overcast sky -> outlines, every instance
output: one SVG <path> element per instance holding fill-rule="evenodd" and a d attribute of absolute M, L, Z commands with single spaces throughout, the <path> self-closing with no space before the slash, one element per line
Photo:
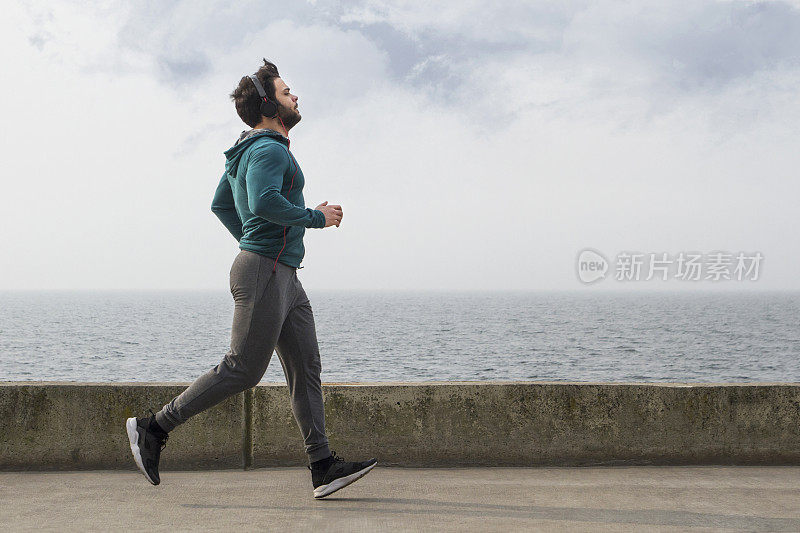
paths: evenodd
<path fill-rule="evenodd" d="M 620 252 L 761 252 L 764 257 L 758 282 L 664 282 L 665 289 L 800 290 L 798 143 L 800 118 L 800 7 L 787 2 L 555 2 L 526 5 L 521 2 L 125 2 L 88 6 L 83 2 L 28 2 L 5 6 L 0 25 L 3 57 L 2 112 L 2 209 L 0 213 L 0 289 L 228 289 L 228 274 L 239 246 L 209 209 L 224 166 L 224 152 L 245 128 L 228 97 L 242 76 L 256 71 L 263 56 L 273 61 L 300 100 L 303 119 L 291 132 L 292 149 L 306 177 L 305 199 L 311 208 L 324 200 L 344 206 L 342 227 L 306 230 L 306 256 L 299 274 L 306 289 L 641 289 L 650 285 L 604 280 L 590 288 L 577 281 L 576 254 L 588 246 L 611 258 Z"/>

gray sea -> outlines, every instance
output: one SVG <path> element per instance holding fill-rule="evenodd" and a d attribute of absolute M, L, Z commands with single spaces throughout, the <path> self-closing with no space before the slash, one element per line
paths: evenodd
<path fill-rule="evenodd" d="M 800 382 L 800 293 L 649 293 L 621 294 L 568 292 L 558 293 L 339 292 L 307 290 L 315 315 L 325 382 L 461 380 L 520 380 L 658 382 Z M 0 292 L 0 380 L 22 381 L 41 380 L 116 382 L 174 381 L 189 382 L 219 363 L 229 346 L 234 303 L 228 292 L 55 292 Z M 279 358 L 275 354 L 261 382 L 285 382 Z"/>

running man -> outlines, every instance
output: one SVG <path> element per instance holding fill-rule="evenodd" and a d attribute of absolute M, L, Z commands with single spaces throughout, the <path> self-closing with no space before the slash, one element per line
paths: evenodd
<path fill-rule="evenodd" d="M 280 77 L 276 66 L 266 59 L 255 75 L 243 77 L 230 96 L 241 119 L 252 129 L 243 132 L 235 144 L 225 152 L 225 168 L 210 208 L 239 243 L 240 250 L 230 270 L 230 288 L 235 305 L 230 348 L 219 364 L 197 379 L 183 392 L 150 416 L 127 419 L 126 428 L 136 465 L 154 486 L 160 483 L 158 468 L 160 454 L 172 430 L 193 416 L 259 383 L 275 349 L 282 363 L 290 394 L 293 413 L 302 435 L 311 473 L 314 498 L 321 498 L 355 481 L 370 471 L 378 462 L 374 459 L 357 462 L 346 462 L 329 449 L 326 433 L 320 375 L 321 366 L 312 308 L 296 272 L 304 256 L 303 236 L 306 228 L 326 228 L 340 225 L 343 215 L 342 207 L 324 202 L 314 209 L 306 208 L 303 196 L 304 176 L 289 148 L 288 131 L 301 120 L 297 98 Z"/>

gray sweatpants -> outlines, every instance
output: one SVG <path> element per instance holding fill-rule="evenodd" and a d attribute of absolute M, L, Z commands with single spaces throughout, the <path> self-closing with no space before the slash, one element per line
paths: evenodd
<path fill-rule="evenodd" d="M 156 420 L 166 431 L 170 431 L 194 415 L 215 405 L 232 395 L 257 385 L 265 372 L 275 349 L 278 353 L 288 385 L 293 413 L 304 440 L 305 450 L 311 462 L 326 458 L 330 455 L 324 424 L 323 398 L 320 379 L 321 365 L 312 308 L 294 268 L 253 252 L 242 250 L 234 260 L 230 273 L 230 288 L 235 304 L 230 348 L 220 363 L 192 383 L 187 389 L 164 406 L 156 415 Z"/>

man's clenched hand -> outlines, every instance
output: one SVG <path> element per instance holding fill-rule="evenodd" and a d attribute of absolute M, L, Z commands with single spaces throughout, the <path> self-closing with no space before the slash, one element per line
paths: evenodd
<path fill-rule="evenodd" d="M 325 228 L 334 225 L 338 227 L 341 222 L 343 215 L 342 207 L 339 205 L 328 205 L 327 200 L 314 209 L 322 211 L 325 216 Z"/>

